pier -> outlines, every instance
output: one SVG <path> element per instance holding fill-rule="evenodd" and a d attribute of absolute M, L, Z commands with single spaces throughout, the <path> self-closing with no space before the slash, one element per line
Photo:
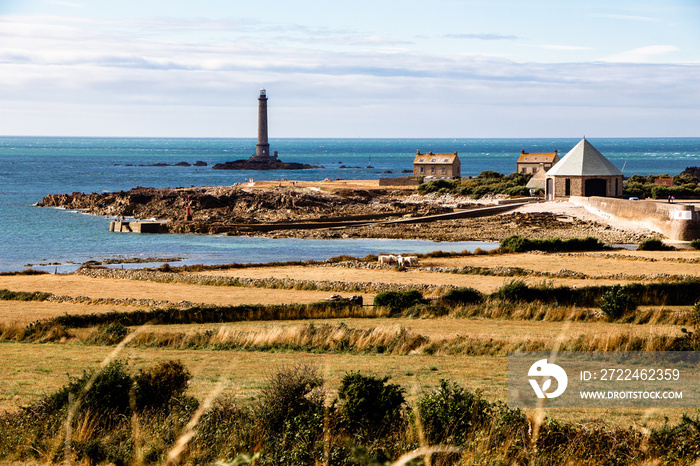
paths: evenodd
<path fill-rule="evenodd" d="M 163 223 L 155 221 L 128 221 L 114 220 L 110 222 L 110 232 L 139 233 L 162 233 L 166 230 L 162 227 Z"/>

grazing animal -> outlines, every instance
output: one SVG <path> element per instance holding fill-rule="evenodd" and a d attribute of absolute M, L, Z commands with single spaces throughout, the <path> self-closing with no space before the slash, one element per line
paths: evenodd
<path fill-rule="evenodd" d="M 380 265 L 388 265 L 399 262 L 398 261 L 398 257 L 394 255 L 379 255 L 378 257 L 378 261 Z"/>
<path fill-rule="evenodd" d="M 399 256 L 398 258 L 398 262 L 399 266 L 405 267 L 412 266 L 417 266 L 418 264 L 418 257 L 416 256 Z"/>

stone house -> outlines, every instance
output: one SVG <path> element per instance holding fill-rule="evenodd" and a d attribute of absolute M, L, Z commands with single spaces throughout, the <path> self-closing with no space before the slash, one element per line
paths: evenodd
<path fill-rule="evenodd" d="M 582 196 L 621 197 L 623 188 L 623 173 L 617 168 L 584 138 L 546 173 L 546 182 L 545 193 L 548 200 L 567 198 L 571 196 Z"/>
<path fill-rule="evenodd" d="M 521 150 L 520 156 L 516 163 L 516 172 L 526 174 L 536 174 L 541 171 L 547 171 L 559 161 L 558 152 L 557 150 L 551 153 L 528 153 L 523 150 Z"/>
<path fill-rule="evenodd" d="M 413 164 L 413 175 L 418 177 L 453 178 L 461 178 L 461 165 L 457 152 L 450 154 L 433 154 L 432 151 L 426 154 L 422 154 L 418 149 Z"/>
<path fill-rule="evenodd" d="M 660 177 L 656 179 L 655 179 L 653 184 L 658 185 L 669 186 L 673 186 L 674 184 L 673 178 L 669 177 Z"/>

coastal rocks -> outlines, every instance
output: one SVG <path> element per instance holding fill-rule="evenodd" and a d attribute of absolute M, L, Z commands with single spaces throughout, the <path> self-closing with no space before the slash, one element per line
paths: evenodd
<path fill-rule="evenodd" d="M 186 161 L 182 161 L 175 164 L 160 163 L 150 164 L 137 164 L 139 165 L 131 164 L 116 164 L 113 166 L 121 166 L 132 167 L 136 166 L 141 167 L 193 167 L 191 166 L 198 167 L 206 167 L 209 165 L 203 161 L 196 161 L 193 165 Z"/>
<path fill-rule="evenodd" d="M 278 160 L 266 161 L 249 160 L 238 160 L 230 162 L 220 163 L 215 164 L 212 168 L 216 170 L 294 170 L 307 169 L 324 168 L 321 166 L 316 166 L 307 164 L 291 162 L 283 162 Z"/>
<path fill-rule="evenodd" d="M 81 210 L 90 214 L 141 219 L 154 219 L 167 222 L 164 227 L 168 232 L 214 234 L 249 234 L 252 226 L 265 224 L 270 225 L 298 222 L 312 227 L 319 222 L 368 221 L 386 216 L 394 218 L 406 215 L 416 216 L 443 212 L 448 209 L 430 205 L 404 203 L 383 191 L 361 190 L 357 192 L 350 190 L 338 194 L 287 187 L 277 187 L 265 189 L 248 188 L 235 186 L 189 188 L 159 189 L 139 187 L 131 190 L 111 193 L 80 193 L 47 195 L 36 205 L 46 207 L 59 207 L 74 210 Z M 188 205 L 193 213 L 193 220 L 186 220 L 184 215 Z"/>
<path fill-rule="evenodd" d="M 333 193 L 300 187 L 280 186 L 262 188 L 235 185 L 231 186 L 154 189 L 141 187 L 112 193 L 81 193 L 47 195 L 36 205 L 85 211 L 90 214 L 162 221 L 165 232 L 234 235 L 325 239 L 344 238 L 376 238 L 419 239 L 439 241 L 500 241 L 512 235 L 536 239 L 556 237 L 563 239 L 592 236 L 608 244 L 631 244 L 659 235 L 644 229 L 620 230 L 595 221 L 583 220 L 574 216 L 544 212 L 518 212 L 485 217 L 441 220 L 430 223 L 403 224 L 391 223 L 394 219 L 419 217 L 451 212 L 458 208 L 477 207 L 466 198 L 436 195 L 419 196 L 381 189 L 354 189 L 344 186 Z M 192 220 L 184 218 L 188 205 L 192 213 Z"/>

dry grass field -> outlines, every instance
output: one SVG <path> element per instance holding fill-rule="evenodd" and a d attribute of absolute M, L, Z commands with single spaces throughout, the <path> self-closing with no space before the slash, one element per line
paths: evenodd
<path fill-rule="evenodd" d="M 297 351 L 188 350 L 127 347 L 118 357 L 128 359 L 136 368 L 171 359 L 180 359 L 194 375 L 190 392 L 201 399 L 220 382 L 224 384 L 224 392 L 245 398 L 254 397 L 267 376 L 282 366 L 303 362 L 318 365 L 330 386 L 337 386 L 342 375 L 353 370 L 391 376 L 392 380 L 417 393 L 445 378 L 474 389 L 482 389 L 488 399 L 507 399 L 507 359 L 504 355 L 486 356 L 407 354 L 310 353 Z M 528 320 L 464 319 L 447 317 L 430 319 L 404 318 L 332 319 L 325 320 L 246 322 L 215 324 L 149 326 L 148 332 L 192 333 L 223 328 L 262 333 L 312 324 L 344 325 L 357 329 L 395 330 L 401 328 L 434 339 L 445 339 L 459 336 L 515 342 L 533 340 L 553 341 L 590 335 L 603 339 L 625 334 L 642 337 L 664 336 L 675 337 L 681 334 L 678 325 L 642 325 L 610 323 L 602 319 L 584 322 L 551 322 Z M 327 298 L 332 292 L 171 283 L 118 279 L 103 279 L 70 275 L 0 276 L 0 289 L 31 292 L 38 291 L 74 297 L 148 299 L 170 303 L 185 301 L 217 305 L 310 303 Z M 613 253 L 492 255 L 421 259 L 421 267 L 517 267 L 547 273 L 569 270 L 600 278 L 578 279 L 545 278 L 555 285 L 582 286 L 631 282 L 626 278 L 610 278 L 613 274 L 638 275 L 670 274 L 700 277 L 700 252 L 690 251 L 665 253 L 618 251 Z M 64 385 L 68 375 L 79 376 L 85 369 L 94 368 L 113 350 L 112 346 L 89 346 L 70 340 L 62 343 L 0 343 L 0 410 L 12 410 L 32 402 Z M 312 266 L 279 266 L 207 271 L 205 275 L 262 278 L 274 277 L 307 280 L 469 286 L 490 293 L 513 277 L 443 273 L 414 270 L 403 271 Z M 115 304 L 14 301 L 0 301 L 0 324 L 23 324 L 64 314 L 84 314 L 145 309 L 141 306 Z M 549 413 L 559 418 L 571 420 L 604 416 L 607 420 L 640 423 L 648 418 L 662 423 L 663 414 L 676 421 L 682 413 L 629 410 L 609 412 L 565 410 Z M 532 284 L 546 280 L 541 276 L 523 277 Z M 670 312 L 687 312 L 690 307 L 666 308 Z M 371 303 L 374 293 L 362 293 L 366 303 Z"/>

